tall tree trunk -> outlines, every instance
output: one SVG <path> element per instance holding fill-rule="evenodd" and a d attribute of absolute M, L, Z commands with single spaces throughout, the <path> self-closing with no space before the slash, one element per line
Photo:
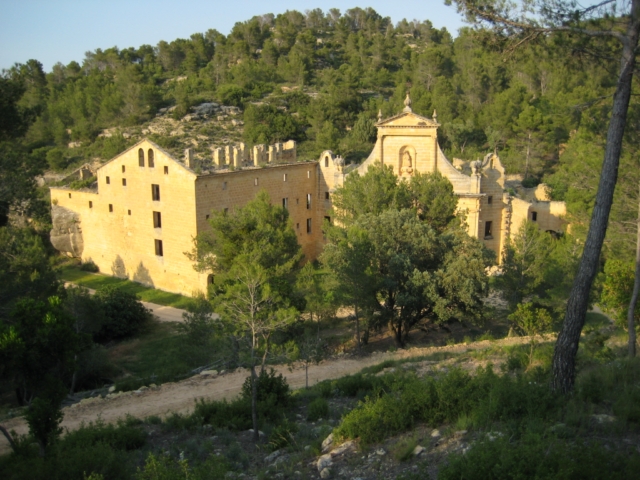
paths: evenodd
<path fill-rule="evenodd" d="M 552 368 L 552 387 L 556 392 L 567 394 L 573 390 L 575 379 L 575 360 L 587 310 L 589 295 L 594 278 L 597 273 L 600 253 L 606 233 L 616 182 L 629 102 L 632 86 L 633 71 L 635 66 L 635 50 L 637 46 L 640 27 L 640 0 L 633 0 L 622 53 L 620 74 L 615 91 L 611 118 L 608 130 L 604 160 L 594 207 L 581 261 L 569 298 L 564 322 L 555 346 Z"/>
<path fill-rule="evenodd" d="M 17 447 L 12 437 L 8 431 L 1 425 L 0 426 L 0 432 L 5 436 L 11 447 L 14 453 L 17 453 Z"/>
<path fill-rule="evenodd" d="M 354 310 L 355 311 L 355 315 L 356 333 L 357 347 L 359 351 L 361 347 L 360 334 L 359 321 L 358 312 L 358 308 L 356 304 Z"/>
<path fill-rule="evenodd" d="M 640 195 L 639 198 L 639 209 L 637 227 L 637 239 L 635 265 L 634 287 L 628 310 L 627 318 L 628 322 L 628 353 L 631 358 L 635 357 L 636 353 L 635 313 L 635 309 L 640 291 Z"/>
<path fill-rule="evenodd" d="M 258 379 L 256 374 L 255 365 L 252 361 L 251 370 L 251 406 L 252 422 L 254 431 L 253 434 L 253 439 L 256 444 L 259 440 L 258 420 L 257 413 L 257 387 Z"/>

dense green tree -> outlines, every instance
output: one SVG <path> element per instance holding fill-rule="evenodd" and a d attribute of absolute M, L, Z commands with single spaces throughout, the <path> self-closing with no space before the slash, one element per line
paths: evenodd
<path fill-rule="evenodd" d="M 199 271 L 209 271 L 215 274 L 215 283 L 209 292 L 215 310 L 236 338 L 244 353 L 243 362 L 251 371 L 252 418 L 254 427 L 254 439 L 258 441 L 257 394 L 257 365 L 264 369 L 273 333 L 293 322 L 299 316 L 295 303 L 295 273 L 301 256 L 299 246 L 286 209 L 272 204 L 267 193 L 261 190 L 253 200 L 232 212 L 213 212 L 210 222 L 212 227 L 211 234 L 197 237 L 195 249 L 189 254 Z"/>
<path fill-rule="evenodd" d="M 18 301 L 8 322 L 0 326 L 0 354 L 2 369 L 0 373 L 14 385 L 21 401 L 29 406 L 26 416 L 30 431 L 39 444 L 42 457 L 46 452 L 47 448 L 61 432 L 59 425 L 62 418 L 59 406 L 67 394 L 63 383 L 69 380 L 74 367 L 74 359 L 81 346 L 80 337 L 73 328 L 74 319 L 64 311 L 61 299 L 55 296 L 43 301 L 28 298 Z"/>
<path fill-rule="evenodd" d="M 457 319 L 479 320 L 482 316 L 482 297 L 488 285 L 484 270 L 491 261 L 491 256 L 477 240 L 469 237 L 453 219 L 457 201 L 450 183 L 440 175 L 419 175 L 409 184 L 398 179 L 388 167 L 372 166 L 364 176 L 349 176 L 344 186 L 334 193 L 334 202 L 340 223 L 328 231 L 328 241 L 321 259 L 334 274 L 349 306 L 371 311 L 378 322 L 389 326 L 398 345 L 404 347 L 410 330 L 420 322 L 438 324 Z"/>

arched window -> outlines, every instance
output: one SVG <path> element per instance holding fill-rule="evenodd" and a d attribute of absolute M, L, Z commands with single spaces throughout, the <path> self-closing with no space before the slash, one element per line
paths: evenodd
<path fill-rule="evenodd" d="M 325 165 L 323 166 L 328 167 L 329 165 L 329 157 L 327 156 L 325 156 Z"/>
<path fill-rule="evenodd" d="M 209 274 L 207 278 L 207 284 L 209 285 L 213 285 L 214 283 L 214 275 L 210 274 Z"/>
<path fill-rule="evenodd" d="M 138 151 L 139 163 L 140 168 L 145 166 L 144 157 L 144 152 L 142 148 L 141 147 Z"/>
<path fill-rule="evenodd" d="M 149 149 L 148 152 L 148 165 L 150 168 L 154 168 L 154 151 L 151 149 Z"/>

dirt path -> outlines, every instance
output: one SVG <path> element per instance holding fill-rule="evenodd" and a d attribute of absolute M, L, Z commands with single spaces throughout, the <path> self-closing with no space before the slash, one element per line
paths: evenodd
<path fill-rule="evenodd" d="M 92 399 L 85 403 L 79 403 L 63 409 L 64 418 L 62 424 L 64 428 L 71 430 L 77 429 L 81 424 L 101 419 L 105 422 L 114 422 L 128 414 L 141 419 L 152 415 L 164 416 L 172 412 L 186 413 L 192 410 L 196 399 L 201 398 L 211 400 L 231 399 L 237 396 L 249 371 L 240 369 L 234 372 L 215 377 L 200 375 L 179 382 L 169 383 L 138 393 L 130 392 L 107 399 Z M 336 378 L 355 373 L 366 367 L 378 364 L 389 359 L 399 359 L 415 357 L 441 352 L 463 353 L 469 350 L 482 350 L 494 345 L 506 346 L 528 342 L 528 337 L 518 337 L 492 341 L 485 341 L 441 347 L 413 348 L 392 353 L 377 353 L 366 357 L 354 358 L 332 359 L 309 368 L 309 384 L 312 385 L 323 380 Z M 284 375 L 292 389 L 302 388 L 305 384 L 305 373 L 303 368 L 297 368 L 290 371 L 287 366 L 276 366 L 276 370 Z M 20 434 L 27 434 L 28 428 L 22 417 L 3 422 L 3 426 Z M 9 446 L 4 436 L 0 436 L 0 455 L 9 452 Z"/>

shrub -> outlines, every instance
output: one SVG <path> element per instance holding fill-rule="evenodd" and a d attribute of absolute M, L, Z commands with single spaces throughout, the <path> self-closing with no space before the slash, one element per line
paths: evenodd
<path fill-rule="evenodd" d="M 269 444 L 270 449 L 274 451 L 288 446 L 295 442 L 294 435 L 298 430 L 297 424 L 285 420 L 274 428 L 270 435 Z"/>
<path fill-rule="evenodd" d="M 308 411 L 307 420 L 312 421 L 316 421 L 321 418 L 326 418 L 329 413 L 329 406 L 327 401 L 324 398 L 320 397 L 314 400 L 310 403 L 308 407 Z"/>
<path fill-rule="evenodd" d="M 77 430 L 70 432 L 64 437 L 63 444 L 64 448 L 81 448 L 98 444 L 104 444 L 115 450 L 130 451 L 139 449 L 145 445 L 146 441 L 146 433 L 142 430 L 125 422 L 120 422 L 118 425 L 106 424 L 101 421 L 87 425 L 83 425 Z"/>
<path fill-rule="evenodd" d="M 333 384 L 334 388 L 338 390 L 345 396 L 352 397 L 363 396 L 367 393 L 372 391 L 374 387 L 374 383 L 373 378 L 376 377 L 365 376 L 361 374 L 356 374 L 354 375 L 350 375 L 337 379 Z"/>
<path fill-rule="evenodd" d="M 640 456 L 636 451 L 620 452 L 606 449 L 599 445 L 569 443 L 555 439 L 543 438 L 537 435 L 531 435 L 514 444 L 505 439 L 477 442 L 464 455 L 456 454 L 450 455 L 448 464 L 443 466 L 438 477 L 444 480 L 454 479 L 481 480 L 518 478 L 557 479 L 584 479 L 636 478 L 640 462 Z"/>
<path fill-rule="evenodd" d="M 95 298 L 100 301 L 106 317 L 106 321 L 96 335 L 96 340 L 102 342 L 117 339 L 125 338 L 132 335 L 138 331 L 143 324 L 152 318 L 151 312 L 143 306 L 139 299 L 136 295 L 114 286 L 105 286 L 96 291 Z"/>
<path fill-rule="evenodd" d="M 99 272 L 99 268 L 92 260 L 88 260 L 88 261 L 82 263 L 80 267 L 81 270 L 95 273 Z"/>
<path fill-rule="evenodd" d="M 279 407 L 286 408 L 290 406 L 292 399 L 290 390 L 285 378 L 280 374 L 276 374 L 273 368 L 268 371 L 263 369 L 257 377 L 257 397 L 258 403 L 270 403 L 275 407 Z M 247 377 L 242 387 L 241 394 L 242 398 L 249 400 L 251 399 L 251 377 Z"/>
<path fill-rule="evenodd" d="M 406 438 L 400 440 L 392 447 L 391 452 L 396 461 L 400 462 L 410 460 L 413 456 L 413 452 L 418 443 L 416 437 L 412 437 Z"/>
<path fill-rule="evenodd" d="M 201 418 L 202 423 L 211 425 L 217 428 L 227 428 L 231 430 L 245 430 L 251 428 L 252 424 L 251 413 L 251 405 L 250 400 L 241 398 L 232 402 L 222 401 L 212 401 L 208 402 L 203 400 L 197 402 L 193 415 Z"/>

